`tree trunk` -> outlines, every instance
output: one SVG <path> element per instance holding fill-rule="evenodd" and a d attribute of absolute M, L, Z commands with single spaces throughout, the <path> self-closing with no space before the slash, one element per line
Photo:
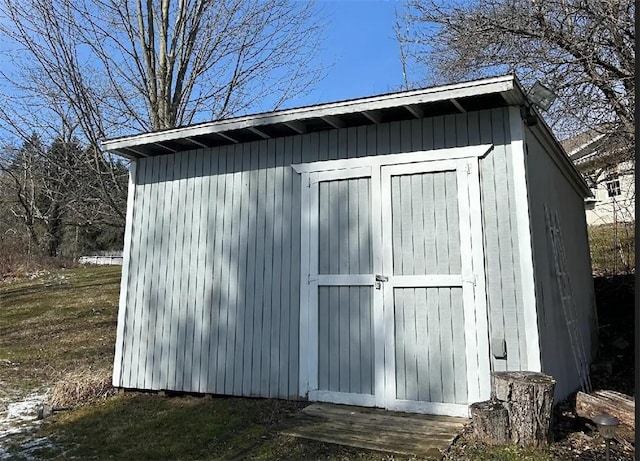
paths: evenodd
<path fill-rule="evenodd" d="M 616 438 L 625 440 L 634 444 L 635 424 L 635 402 L 634 398 L 614 391 L 600 390 L 588 395 L 579 391 L 576 397 L 576 412 L 580 417 L 592 419 L 596 416 L 604 414 L 608 414 L 615 417 L 620 421 L 620 425 L 617 431 Z"/>
<path fill-rule="evenodd" d="M 471 418 L 473 422 L 474 438 L 483 443 L 490 445 L 502 445 L 510 443 L 510 437 L 508 411 L 502 402 L 492 400 L 474 403 L 470 407 Z"/>
<path fill-rule="evenodd" d="M 551 442 L 551 422 L 555 379 L 541 373 L 529 372 L 493 372 L 492 377 L 492 400 L 474 404 L 470 407 L 475 438 L 489 444 L 503 444 L 511 442 L 523 446 L 545 447 Z"/>

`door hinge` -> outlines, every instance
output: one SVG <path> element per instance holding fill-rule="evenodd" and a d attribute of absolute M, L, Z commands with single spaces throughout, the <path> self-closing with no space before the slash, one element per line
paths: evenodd
<path fill-rule="evenodd" d="M 317 276 L 312 276 L 309 274 L 307 274 L 307 278 L 308 282 L 306 283 L 310 284 L 317 281 L 318 280 Z"/>
<path fill-rule="evenodd" d="M 465 168 L 465 172 L 466 170 L 467 175 L 470 175 L 472 171 L 471 165 L 470 163 L 466 163 Z"/>

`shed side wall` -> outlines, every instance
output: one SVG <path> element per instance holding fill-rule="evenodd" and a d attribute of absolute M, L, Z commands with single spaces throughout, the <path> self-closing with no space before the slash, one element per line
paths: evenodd
<path fill-rule="evenodd" d="M 492 361 L 495 370 L 517 370 L 526 360 L 515 224 L 512 165 L 510 160 L 508 108 L 337 130 L 142 159 L 138 161 L 126 301 L 125 324 L 120 342 L 122 353 L 114 359 L 122 366 L 113 381 L 126 388 L 164 389 L 237 395 L 291 398 L 298 396 L 299 301 L 300 283 L 300 178 L 289 165 L 304 162 L 492 143 L 496 147 L 480 162 L 488 299 L 492 336 L 506 338 L 508 358 Z"/>
<path fill-rule="evenodd" d="M 579 332 L 583 340 L 583 347 L 589 359 L 591 355 L 592 335 L 596 323 L 594 307 L 595 303 L 583 197 L 575 189 L 547 153 L 544 147 L 529 129 L 525 127 L 525 135 L 527 150 L 527 167 L 534 259 L 537 307 L 542 359 L 542 371 L 557 379 L 555 395 L 556 400 L 561 400 L 577 389 L 580 385 L 559 293 L 558 283 L 555 276 L 553 255 L 545 215 L 545 206 L 557 211 L 564 242 L 572 293 L 577 311 Z"/>

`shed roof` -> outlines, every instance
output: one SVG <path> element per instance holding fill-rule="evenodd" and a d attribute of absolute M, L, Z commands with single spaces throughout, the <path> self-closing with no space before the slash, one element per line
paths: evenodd
<path fill-rule="evenodd" d="M 514 75 L 507 75 L 409 91 L 397 92 L 375 96 L 249 115 L 105 140 L 102 144 L 105 150 L 130 159 L 189 151 L 196 149 L 214 147 L 328 130 L 474 111 L 509 106 L 530 105 L 522 87 Z M 558 157 L 585 195 L 591 195 L 588 187 L 563 149 L 541 117 L 536 116 L 543 124 L 542 132 L 551 142 Z"/>
<path fill-rule="evenodd" d="M 107 150 L 128 158 L 137 158 L 204 148 L 333 129 L 450 114 L 520 104 L 526 100 L 524 94 L 515 77 L 509 75 L 449 85 L 387 94 L 244 116 L 187 126 L 111 139 L 103 142 L 103 147 Z"/>

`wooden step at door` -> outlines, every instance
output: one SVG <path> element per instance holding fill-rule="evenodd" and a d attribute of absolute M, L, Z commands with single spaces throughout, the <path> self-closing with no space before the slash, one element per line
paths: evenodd
<path fill-rule="evenodd" d="M 413 455 L 421 458 L 440 459 L 464 426 L 470 420 L 462 418 L 392 412 L 379 409 L 321 403 L 316 403 L 305 408 L 281 430 L 283 434 L 322 442 L 403 455 Z"/>

